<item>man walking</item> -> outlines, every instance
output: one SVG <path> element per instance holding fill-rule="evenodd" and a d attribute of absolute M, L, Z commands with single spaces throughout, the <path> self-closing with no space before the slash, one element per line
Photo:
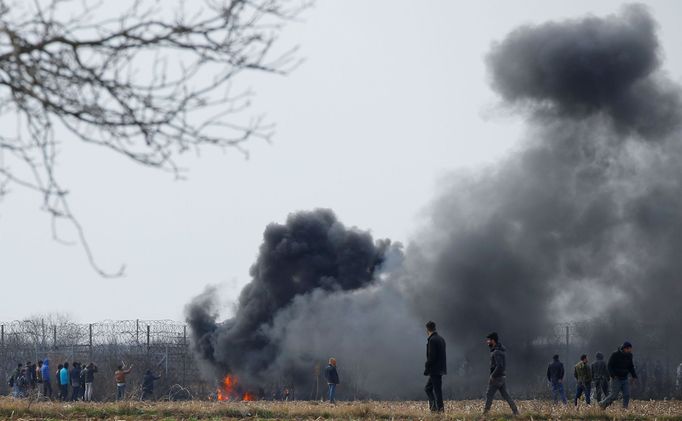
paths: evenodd
<path fill-rule="evenodd" d="M 499 390 L 500 394 L 508 403 L 514 415 L 520 414 L 516 405 L 509 394 L 506 387 L 506 366 L 505 347 L 499 342 L 499 338 L 497 332 L 493 332 L 486 336 L 487 345 L 489 345 L 491 362 L 490 365 L 490 374 L 488 387 L 486 395 L 486 401 L 484 414 L 488 413 L 491 407 L 495 393 Z"/>
<path fill-rule="evenodd" d="M 565 371 L 563 363 L 560 362 L 558 354 L 555 354 L 552 361 L 547 368 L 547 378 L 552 387 L 553 400 L 555 404 L 558 402 L 558 398 L 561 398 L 562 404 L 567 405 L 567 400 L 563 383 Z"/>
<path fill-rule="evenodd" d="M 609 374 L 603 354 L 600 351 L 595 354 L 596 361 L 592 363 L 591 368 L 595 391 L 595 397 L 598 403 L 602 400 L 602 393 L 604 397 L 608 396 L 609 380 Z"/>
<path fill-rule="evenodd" d="M 632 344 L 626 340 L 622 346 L 610 356 L 607 366 L 609 374 L 611 377 L 611 392 L 604 400 L 600 402 L 600 408 L 605 409 L 616 400 L 621 391 L 623 396 L 623 408 L 628 409 L 630 396 L 629 392 L 628 373 L 633 379 L 637 379 L 637 375 L 634 367 L 632 351 Z"/>
<path fill-rule="evenodd" d="M 442 376 L 447 374 L 446 353 L 446 344 L 444 340 L 436 331 L 436 324 L 432 321 L 426 322 L 427 340 L 426 355 L 427 357 L 425 365 L 424 375 L 429 377 L 425 387 L 425 391 L 429 400 L 429 407 L 432 412 L 444 412 L 444 406 L 442 392 Z"/>
<path fill-rule="evenodd" d="M 330 404 L 335 404 L 335 394 L 336 386 L 340 383 L 339 380 L 338 372 L 336 367 L 337 363 L 335 358 L 329 358 L 328 365 L 325 369 L 325 378 L 327 382 L 328 386 L 328 399 Z"/>
<path fill-rule="evenodd" d="M 587 405 L 591 405 L 591 391 L 592 375 L 590 367 L 588 363 L 588 359 L 586 354 L 582 354 L 579 361 L 574 368 L 574 376 L 577 382 L 576 393 L 574 401 L 574 406 L 577 406 L 579 400 L 584 392 Z"/>

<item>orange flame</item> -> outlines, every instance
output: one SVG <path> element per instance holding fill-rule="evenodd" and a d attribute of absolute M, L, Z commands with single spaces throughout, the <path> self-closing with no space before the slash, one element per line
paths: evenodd
<path fill-rule="evenodd" d="M 216 392 L 216 400 L 221 401 L 236 400 L 240 400 L 240 396 L 242 401 L 251 401 L 255 400 L 254 396 L 248 392 L 247 392 L 242 395 L 238 390 L 238 384 L 239 382 L 237 377 L 229 374 L 224 377 L 222 384 L 218 388 Z"/>

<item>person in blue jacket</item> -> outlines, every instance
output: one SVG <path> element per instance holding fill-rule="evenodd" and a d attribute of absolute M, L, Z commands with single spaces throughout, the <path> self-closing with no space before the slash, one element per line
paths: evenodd
<path fill-rule="evenodd" d="M 50 399 L 52 398 L 51 375 L 49 365 L 49 359 L 45 358 L 42 363 L 41 369 L 41 374 L 43 385 L 43 396 L 44 396 Z"/>
<path fill-rule="evenodd" d="M 335 403 L 335 394 L 336 386 L 340 383 L 338 374 L 336 366 L 336 358 L 330 358 L 328 366 L 325 369 L 325 378 L 328 384 L 328 398 L 330 403 L 333 404 Z"/>
<path fill-rule="evenodd" d="M 59 383 L 61 394 L 61 400 L 67 402 L 68 398 L 69 374 L 69 363 L 65 362 L 62 368 L 59 372 Z"/>

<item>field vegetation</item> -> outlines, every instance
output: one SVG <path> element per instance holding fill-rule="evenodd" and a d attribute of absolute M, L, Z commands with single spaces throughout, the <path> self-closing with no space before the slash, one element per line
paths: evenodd
<path fill-rule="evenodd" d="M 446 413 L 442 415 L 430 415 L 425 402 L 393 402 L 379 401 L 357 402 L 341 402 L 334 406 L 325 403 L 300 401 L 286 402 L 259 401 L 249 402 L 219 402 L 199 401 L 177 402 L 147 402 L 129 401 L 117 403 L 90 403 L 32 402 L 7 398 L 0 398 L 0 418 L 17 420 L 62 419 L 94 420 L 98 419 L 121 420 L 197 420 L 201 419 L 270 420 L 313 420 L 317 421 L 330 419 L 349 420 L 437 420 L 441 419 L 454 420 L 512 419 L 511 413 L 503 402 L 497 402 L 488 416 L 482 416 L 483 405 L 481 401 L 450 401 L 446 403 Z M 682 420 L 682 401 L 633 401 L 629 410 L 615 406 L 604 411 L 594 407 L 581 406 L 576 409 L 571 406 L 557 406 L 545 401 L 526 400 L 518 402 L 522 415 L 516 419 L 534 420 L 566 420 L 589 419 L 628 420 Z"/>

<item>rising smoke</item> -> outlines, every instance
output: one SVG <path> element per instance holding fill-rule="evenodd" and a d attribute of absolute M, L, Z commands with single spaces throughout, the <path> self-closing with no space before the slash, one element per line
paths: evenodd
<path fill-rule="evenodd" d="M 187 307 L 187 320 L 190 325 L 195 349 L 204 368 L 209 375 L 220 378 L 226 374 L 236 374 L 255 384 L 277 381 L 301 384 L 312 375 L 315 358 L 319 358 L 321 350 L 332 350 L 318 344 L 316 330 L 307 331 L 301 324 L 309 324 L 339 341 L 348 333 L 338 327 L 335 319 L 353 318 L 352 306 L 339 307 L 338 298 L 350 291 L 371 287 L 381 264 L 389 257 L 401 253 L 395 248 L 391 249 L 388 240 L 374 241 L 369 233 L 353 228 L 346 228 L 329 209 L 309 212 L 300 212 L 290 215 L 284 225 L 272 223 L 266 228 L 258 259 L 251 269 L 252 280 L 241 292 L 234 317 L 220 324 L 216 321 L 218 312 L 215 288 L 209 288 Z M 287 352 L 292 347 L 298 347 L 297 352 Z M 297 335 L 297 341 L 290 340 L 293 334 Z"/>
<path fill-rule="evenodd" d="M 294 214 L 285 225 L 270 225 L 250 282 L 243 290 L 235 317 L 218 326 L 210 292 L 196 299 L 187 312 L 199 358 L 214 369 L 240 371 L 260 380 L 264 374 L 289 375 L 303 388 L 310 384 L 310 363 L 334 355 L 368 378 L 357 377 L 355 384 L 378 397 L 417 397 L 423 347 L 422 323 L 433 318 L 448 342 L 451 393 L 458 393 L 456 375 L 480 388 L 484 383 L 486 354 L 481 338 L 494 329 L 509 348 L 512 385 L 541 380 L 544 361 L 555 351 L 537 345 L 556 323 L 568 320 L 585 320 L 581 352 L 610 351 L 625 338 L 641 345 L 640 349 L 659 357 L 681 347 L 679 308 L 682 266 L 682 195 L 681 88 L 663 74 L 655 22 L 645 7 L 633 5 L 605 18 L 592 17 L 518 28 L 493 46 L 487 58 L 492 87 L 501 96 L 504 105 L 529 120 L 528 134 L 515 153 L 485 171 L 454 177 L 429 208 L 429 223 L 403 255 L 393 248 L 399 266 L 378 276 L 388 248 L 387 242 L 376 245 L 368 234 L 344 228 L 329 211 Z"/>

